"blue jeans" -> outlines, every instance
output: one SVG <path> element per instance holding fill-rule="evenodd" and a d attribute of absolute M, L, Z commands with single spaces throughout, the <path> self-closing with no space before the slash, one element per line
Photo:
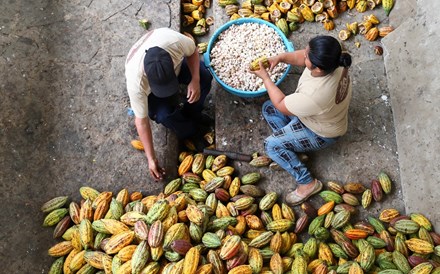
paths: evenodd
<path fill-rule="evenodd" d="M 306 184 L 312 181 L 313 179 L 305 164 L 300 161 L 296 153 L 303 152 L 316 151 L 332 145 L 339 138 L 326 138 L 319 136 L 309 129 L 299 120 L 297 116 L 286 116 L 276 109 L 270 100 L 263 103 L 262 112 L 264 117 L 274 133 L 265 139 L 265 149 L 268 156 L 280 166 L 292 175 L 298 184 Z"/>
<path fill-rule="evenodd" d="M 149 117 L 156 122 L 161 124 L 170 129 L 177 135 L 178 139 L 182 140 L 193 136 L 198 132 L 202 115 L 201 114 L 206 97 L 210 93 L 212 77 L 202 61 L 200 63 L 200 84 L 201 94 L 199 100 L 196 102 L 191 104 L 186 101 L 182 104 L 180 104 L 180 96 L 178 93 L 172 96 L 164 98 L 155 97 L 152 93 L 148 96 Z M 188 85 L 192 78 L 192 77 L 185 58 L 181 66 L 181 70 L 178 76 L 178 80 L 180 84 Z"/>

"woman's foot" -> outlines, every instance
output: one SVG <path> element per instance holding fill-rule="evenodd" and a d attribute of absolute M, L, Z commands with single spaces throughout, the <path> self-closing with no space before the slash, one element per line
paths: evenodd
<path fill-rule="evenodd" d="M 287 194 L 285 199 L 287 204 L 291 205 L 289 206 L 294 206 L 300 204 L 308 199 L 308 198 L 322 190 L 322 184 L 319 180 L 315 179 L 313 181 L 307 184 L 299 185 L 296 190 L 292 192 L 288 194 Z"/>

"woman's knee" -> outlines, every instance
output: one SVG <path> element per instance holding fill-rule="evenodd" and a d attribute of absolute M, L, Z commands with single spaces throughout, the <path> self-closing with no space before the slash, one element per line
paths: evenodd
<path fill-rule="evenodd" d="M 265 150 L 268 155 L 272 153 L 277 150 L 278 144 L 278 143 L 274 137 L 272 136 L 270 136 L 266 138 L 264 142 L 264 148 Z"/>
<path fill-rule="evenodd" d="M 271 101 L 269 100 L 267 100 L 267 101 L 263 103 L 262 107 L 262 111 L 263 113 L 267 113 L 268 108 L 273 107 L 273 105 Z"/>

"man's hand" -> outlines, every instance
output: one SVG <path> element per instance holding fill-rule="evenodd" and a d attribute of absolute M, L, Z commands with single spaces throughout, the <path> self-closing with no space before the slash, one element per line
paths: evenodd
<path fill-rule="evenodd" d="M 187 94 L 188 103 L 193 103 L 197 102 L 200 98 L 201 93 L 200 88 L 200 84 L 198 80 L 193 80 L 189 83 L 188 87 Z"/>
<path fill-rule="evenodd" d="M 165 169 L 159 166 L 158 160 L 156 159 L 152 160 L 149 160 L 148 163 L 150 174 L 156 182 L 157 181 L 162 180 L 164 175 L 165 175 Z"/>

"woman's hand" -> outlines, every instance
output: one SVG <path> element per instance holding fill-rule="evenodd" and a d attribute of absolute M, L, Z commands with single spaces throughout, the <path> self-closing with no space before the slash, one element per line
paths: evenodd
<path fill-rule="evenodd" d="M 273 70 L 276 65 L 280 62 L 280 56 L 278 55 L 271 57 L 268 58 L 269 66 L 270 64 L 269 69 L 269 70 Z"/>
<path fill-rule="evenodd" d="M 267 71 L 264 67 L 261 61 L 259 63 L 259 67 L 261 67 L 257 70 L 253 71 L 251 70 L 250 72 L 254 74 L 260 78 L 264 80 L 263 81 L 266 79 L 270 79 L 270 77 Z"/>
<path fill-rule="evenodd" d="M 164 175 L 165 175 L 165 169 L 159 166 L 158 160 L 156 159 L 152 160 L 149 160 L 148 163 L 150 174 L 156 182 L 157 181 L 162 180 Z"/>

